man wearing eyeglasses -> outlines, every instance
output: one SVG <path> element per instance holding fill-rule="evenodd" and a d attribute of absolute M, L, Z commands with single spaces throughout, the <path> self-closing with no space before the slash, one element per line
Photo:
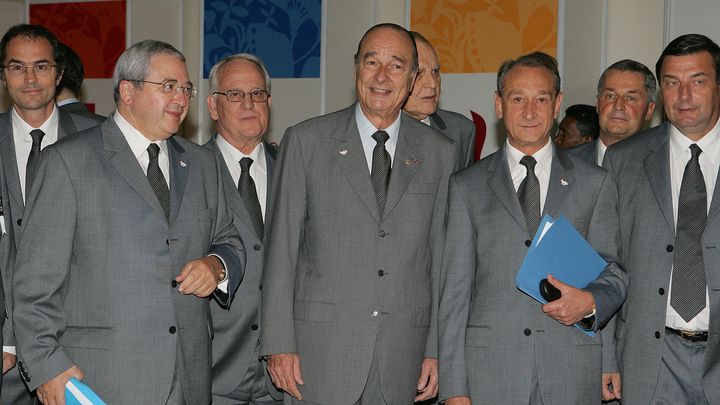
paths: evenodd
<path fill-rule="evenodd" d="M 263 139 L 268 127 L 271 102 L 270 91 L 270 77 L 262 61 L 252 54 L 235 54 L 222 59 L 213 66 L 209 74 L 210 93 L 206 98 L 211 118 L 217 122 L 217 133 L 206 146 L 215 152 L 218 159 L 224 163 L 223 168 L 225 195 L 237 229 L 248 249 L 246 266 L 243 281 L 237 292 L 238 300 L 228 310 L 218 306 L 210 306 L 214 329 L 213 348 L 212 391 L 214 405 L 245 404 L 263 405 L 280 404 L 283 396 L 273 386 L 259 357 L 259 338 L 261 330 L 260 311 L 261 284 L 264 252 L 263 238 L 266 230 L 268 192 L 275 166 L 276 148 Z"/>
<path fill-rule="evenodd" d="M 0 152 L 7 177 L 8 197 L 3 203 L 10 206 L 16 220 L 13 224 L 16 237 L 20 234 L 27 191 L 32 182 L 39 162 L 40 150 L 62 138 L 101 123 L 97 118 L 65 112 L 57 107 L 54 100 L 57 85 L 61 80 L 64 62 L 56 37 L 42 26 L 21 24 L 10 28 L 0 41 L 0 78 L 12 102 L 10 111 L 0 114 Z M 22 405 L 35 403 L 19 372 L 12 371 L 6 375 L 0 403 Z M 14 347 L 5 347 L 3 354 L 3 373 L 7 372 L 15 364 Z M 7 321 L 6 345 L 13 345 L 13 337 L 9 336 L 11 325 Z M 6 289 L 10 288 L 10 280 L 5 283 Z"/>
<path fill-rule="evenodd" d="M 245 260 L 244 248 L 226 206 L 219 162 L 211 151 L 172 134 L 176 133 L 197 90 L 189 80 L 183 54 L 170 45 L 160 41 L 146 40 L 132 46 L 119 57 L 113 77 L 116 112 L 100 125 L 46 149 L 31 192 L 13 279 L 19 366 L 31 390 L 37 388 L 39 399 L 46 404 L 64 404 L 64 386 L 70 377 L 81 378 L 109 404 L 158 404 L 181 405 L 208 404 L 211 399 L 211 345 L 210 294 L 227 307 L 242 277 Z"/>

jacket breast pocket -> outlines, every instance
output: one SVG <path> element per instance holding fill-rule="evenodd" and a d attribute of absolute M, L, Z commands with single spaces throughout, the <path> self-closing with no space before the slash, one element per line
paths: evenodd
<path fill-rule="evenodd" d="M 478 326 L 468 325 L 466 329 L 466 333 L 465 342 L 466 347 L 484 347 L 486 348 L 490 346 L 491 330 L 488 326 Z"/>
<path fill-rule="evenodd" d="M 105 327 L 80 327 L 68 326 L 59 339 L 61 346 L 68 348 L 87 348 L 104 350 L 108 350 L 112 349 L 115 332 L 113 328 Z"/>

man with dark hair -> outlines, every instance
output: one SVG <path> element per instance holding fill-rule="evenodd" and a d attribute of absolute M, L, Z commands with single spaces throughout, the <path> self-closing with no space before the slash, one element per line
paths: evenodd
<path fill-rule="evenodd" d="M 618 356 L 622 381 L 622 399 L 624 404 L 720 404 L 720 255 L 716 247 L 720 234 L 720 224 L 717 220 L 720 207 L 720 191 L 716 185 L 720 160 L 720 47 L 705 35 L 687 34 L 670 41 L 658 60 L 656 70 L 667 122 L 616 144 L 607 151 L 604 162 L 616 181 L 621 235 L 621 260 L 632 277 L 628 298 L 617 318 Z"/>
<path fill-rule="evenodd" d="M 469 166 L 474 160 L 476 137 L 474 123 L 462 115 L 454 112 L 438 109 L 438 105 L 441 92 L 441 81 L 440 66 L 436 52 L 428 40 L 418 32 L 412 31 L 410 33 L 414 38 L 418 53 L 419 65 L 417 76 L 412 90 L 403 108 L 406 113 L 439 131 L 454 141 L 458 156 L 458 169 Z"/>
<path fill-rule="evenodd" d="M 104 117 L 89 111 L 85 103 L 79 100 L 79 96 L 84 77 L 84 70 L 82 61 L 72 48 L 63 43 L 58 43 L 65 62 L 63 74 L 56 92 L 56 104 L 63 110 L 94 118 L 100 120 L 104 120 Z"/>
<path fill-rule="evenodd" d="M 29 185 L 32 183 L 42 149 L 60 139 L 76 132 L 99 124 L 100 120 L 66 112 L 56 107 L 55 101 L 56 87 L 62 78 L 64 59 L 56 37 L 42 26 L 21 24 L 10 28 L 0 40 L 0 78 L 12 102 L 10 111 L 0 114 L 0 153 L 7 178 L 8 195 L 2 204 L 9 205 L 15 218 L 13 225 L 15 237 L 19 237 Z M 7 375 L 0 403 L 11 403 L 15 405 L 33 404 L 34 400 L 25 386 L 18 372 L 14 371 Z M 12 364 L 11 353 L 3 352 L 7 365 Z M 13 339 L 6 335 L 6 344 L 13 344 Z"/>
<path fill-rule="evenodd" d="M 599 128 L 599 138 L 595 141 L 569 149 L 569 152 L 596 163 L 602 165 L 605 152 L 609 146 L 641 131 L 645 124 L 651 120 L 655 107 L 656 79 L 652 72 L 642 63 L 628 59 L 624 59 L 613 64 L 605 70 L 598 81 L 597 92 L 597 109 Z"/>
<path fill-rule="evenodd" d="M 583 104 L 578 104 L 570 106 L 566 110 L 566 115 L 559 124 L 557 133 L 554 142 L 561 148 L 568 148 L 588 143 L 596 139 L 598 135 L 598 116 L 595 107 Z"/>
<path fill-rule="evenodd" d="M 401 112 L 418 67 L 414 40 L 404 28 L 394 24 L 379 24 L 366 31 L 355 55 L 355 84 L 358 102 L 348 108 L 290 127 L 284 135 L 273 183 L 265 267 L 263 275 L 261 354 L 268 355 L 268 366 L 273 382 L 287 393 L 286 403 L 336 405 L 371 404 L 407 404 L 435 397 L 437 390 L 437 304 L 440 260 L 448 177 L 456 166 L 456 152 L 452 140 Z"/>
<path fill-rule="evenodd" d="M 37 388 L 38 398 L 45 404 L 63 403 L 66 382 L 72 377 L 85 380 L 108 404 L 208 404 L 211 400 L 211 341 L 210 294 L 227 307 L 242 277 L 246 256 L 226 204 L 219 162 L 212 151 L 174 135 L 188 112 L 189 100 L 198 92 L 188 78 L 184 55 L 164 41 L 144 40 L 125 50 L 116 64 L 113 79 L 117 110 L 101 125 L 82 132 L 46 149 L 38 171 L 37 186 L 31 189 L 13 277 L 14 311 L 19 360 L 18 367 L 31 389 Z"/>
<path fill-rule="evenodd" d="M 453 175 L 450 180 L 447 227 L 442 269 L 443 281 L 439 311 L 440 397 L 447 405 L 468 404 L 590 404 L 600 401 L 602 375 L 614 360 L 613 329 L 600 330 L 593 339 L 571 325 L 587 317 L 595 331 L 602 329 L 624 300 L 629 279 L 617 262 L 617 216 L 612 178 L 602 169 L 586 161 L 569 156 L 551 142 L 550 133 L 561 106 L 560 79 L 554 57 L 536 52 L 505 63 L 499 69 L 495 103 L 497 118 L 503 120 L 508 140 L 501 149 L 472 166 Z M 539 225 L 541 214 L 566 217 L 609 264 L 598 278 L 582 289 L 572 287 L 548 275 L 549 282 L 561 291 L 561 298 L 542 306 L 516 288 L 516 276 Z"/>

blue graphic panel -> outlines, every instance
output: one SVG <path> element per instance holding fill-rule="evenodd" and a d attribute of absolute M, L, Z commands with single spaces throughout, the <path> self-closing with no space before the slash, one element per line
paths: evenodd
<path fill-rule="evenodd" d="M 207 78 L 214 63 L 223 57 L 232 54 L 242 52 L 255 54 L 263 60 L 272 78 L 319 78 L 320 67 L 321 0 L 205 0 L 204 9 L 204 77 Z"/>

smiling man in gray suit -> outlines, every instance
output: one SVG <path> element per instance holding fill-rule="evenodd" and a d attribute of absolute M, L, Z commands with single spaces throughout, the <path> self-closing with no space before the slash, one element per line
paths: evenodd
<path fill-rule="evenodd" d="M 704 35 L 688 34 L 677 38 L 668 44 L 656 64 L 656 72 L 668 122 L 620 142 L 608 149 L 603 163 L 614 176 L 618 190 L 621 233 L 621 258 L 632 277 L 628 298 L 617 319 L 618 357 L 620 361 L 623 391 L 623 404 L 720 404 L 720 268 L 720 253 L 717 248 L 720 237 L 720 192 L 717 181 L 720 164 L 720 47 Z"/>
<path fill-rule="evenodd" d="M 71 377 L 81 378 L 110 404 L 209 404 L 210 396 L 211 334 L 210 301 L 205 298 L 217 290 L 216 297 L 227 305 L 239 283 L 245 261 L 244 249 L 226 206 L 219 161 L 213 152 L 174 135 L 187 113 L 190 99 L 197 93 L 188 77 L 184 56 L 169 44 L 148 40 L 133 45 L 118 58 L 113 78 L 117 111 L 101 125 L 45 149 L 36 182 L 29 196 L 23 234 L 20 239 L 13 286 L 19 367 L 31 390 L 37 387 L 40 400 L 47 404 L 63 404 L 65 382 Z"/>
<path fill-rule="evenodd" d="M 504 63 L 499 69 L 495 102 L 497 117 L 504 122 L 508 138 L 501 149 L 467 169 L 453 175 L 450 182 L 449 213 L 443 262 L 443 286 L 439 311 L 440 379 L 441 398 L 448 405 L 477 403 L 500 404 L 586 404 L 600 402 L 602 373 L 616 371 L 611 331 L 590 337 L 570 325 L 586 317 L 595 316 L 594 329 L 602 328 L 624 301 L 628 282 L 627 274 L 616 264 L 618 227 L 612 178 L 602 168 L 578 158 L 573 158 L 554 146 L 550 139 L 550 132 L 561 105 L 560 79 L 554 58 L 537 52 Z M 515 279 L 539 223 L 541 212 L 553 216 L 564 215 L 609 263 L 598 278 L 582 290 L 547 277 L 563 294 L 560 299 L 542 306 L 516 288 Z"/>
<path fill-rule="evenodd" d="M 26 188 L 32 181 L 40 150 L 60 139 L 79 131 L 98 125 L 100 120 L 66 112 L 55 105 L 56 86 L 63 76 L 65 62 L 57 38 L 42 26 L 21 24 L 10 28 L 0 41 L 0 78 L 12 102 L 10 111 L 0 114 L 0 152 L 7 181 L 8 192 L 2 204 L 12 210 L 15 220 L 12 224 L 15 236 L 19 237 L 25 204 Z M 33 405 L 35 400 L 24 383 L 19 372 L 14 370 L 7 374 L 0 402 L 16 405 Z M 11 367 L 15 364 L 14 347 L 6 347 L 3 353 L 6 367 Z M 7 331 L 5 343 L 13 346 L 13 337 Z M 33 133 L 43 134 L 34 139 Z M 12 327 L 9 321 L 5 327 Z M 5 288 L 10 288 L 9 281 Z"/>
<path fill-rule="evenodd" d="M 436 313 L 443 224 L 448 178 L 456 164 L 454 145 L 442 134 L 400 112 L 417 70 L 417 55 L 412 37 L 401 26 L 380 23 L 367 31 L 360 42 L 355 58 L 355 77 L 358 102 L 347 108 L 288 128 L 283 139 L 273 187 L 273 200 L 263 285 L 261 353 L 269 356 L 269 369 L 274 383 L 291 395 L 290 403 L 334 405 L 371 404 L 406 404 L 433 397 L 437 391 L 437 362 Z"/>
<path fill-rule="evenodd" d="M 266 207 L 275 166 L 276 148 L 263 140 L 268 128 L 271 102 L 270 89 L 270 77 L 262 61 L 252 54 L 235 54 L 222 59 L 215 64 L 209 73 L 210 93 L 206 99 L 211 117 L 217 121 L 217 133 L 206 146 L 214 151 L 218 159 L 223 162 L 224 190 L 237 230 L 248 247 L 244 279 L 237 292 L 238 298 L 231 307 L 211 306 L 215 335 L 213 339 L 213 405 L 240 404 L 268 405 L 277 403 L 270 394 L 282 400 L 282 394 L 274 388 L 259 357 L 261 283 L 263 267 L 263 240 L 268 216 Z"/>

